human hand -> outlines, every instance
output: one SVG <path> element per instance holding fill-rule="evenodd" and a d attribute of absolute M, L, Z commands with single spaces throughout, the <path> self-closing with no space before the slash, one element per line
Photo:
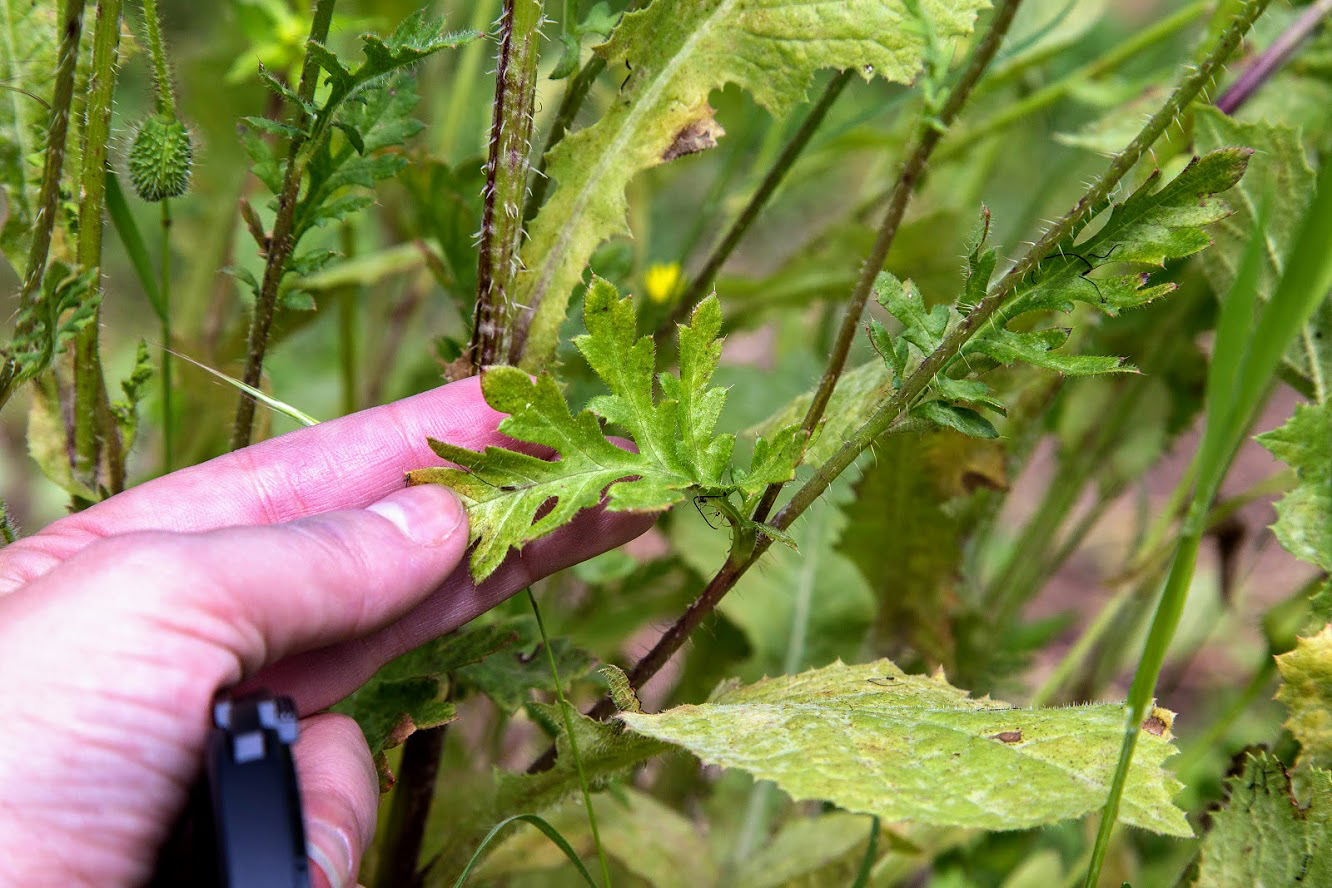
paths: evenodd
<path fill-rule="evenodd" d="M 350 718 L 318 711 L 350 694 L 385 662 L 472 619 L 535 580 L 634 538 L 651 524 L 651 516 L 587 511 L 569 526 L 528 546 L 477 587 L 463 564 L 467 541 L 466 517 L 453 493 L 439 486 L 401 488 L 404 470 L 439 462 L 426 445 L 428 435 L 478 450 L 489 444 L 514 446 L 495 430 L 501 415 L 484 404 L 475 378 L 408 399 L 295 432 L 152 481 L 63 519 L 0 553 L 0 885 L 132 885 L 144 881 L 199 769 L 214 692 L 242 681 L 291 696 L 304 719 L 295 752 L 315 884 L 350 885 L 373 832 L 378 782 L 363 736 Z"/>

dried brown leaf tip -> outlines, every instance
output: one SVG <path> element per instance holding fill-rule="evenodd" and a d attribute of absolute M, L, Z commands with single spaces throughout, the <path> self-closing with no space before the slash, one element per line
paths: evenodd
<path fill-rule="evenodd" d="M 1145 731 L 1156 736 L 1165 736 L 1171 727 L 1172 720 L 1172 714 L 1164 710 L 1158 709 L 1154 709 L 1150 716 L 1144 722 L 1141 728 Z"/>

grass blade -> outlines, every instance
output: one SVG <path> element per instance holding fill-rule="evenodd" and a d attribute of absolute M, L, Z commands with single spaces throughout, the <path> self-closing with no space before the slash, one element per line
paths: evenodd
<path fill-rule="evenodd" d="M 496 824 L 486 835 L 454 884 L 454 888 L 462 888 L 471 871 L 479 861 L 483 853 L 491 841 L 508 825 L 517 821 L 527 822 L 545 834 L 565 855 L 575 866 L 590 888 L 597 888 L 597 885 L 577 854 L 564 837 L 547 821 L 535 814 L 525 813 L 509 817 Z"/>

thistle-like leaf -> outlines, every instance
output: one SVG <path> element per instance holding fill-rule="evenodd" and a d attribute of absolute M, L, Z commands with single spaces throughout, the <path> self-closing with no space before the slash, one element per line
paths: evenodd
<path fill-rule="evenodd" d="M 654 715 L 621 712 L 620 719 L 635 732 L 684 747 L 707 763 L 742 768 L 760 779 L 771 779 L 796 799 L 826 800 L 850 811 L 877 814 L 885 820 L 1003 830 L 1027 828 L 1082 816 L 1103 806 L 1123 736 L 1123 707 L 1115 704 L 1029 710 L 985 698 L 975 700 L 940 676 L 908 675 L 887 660 L 855 666 L 840 664 L 721 691 L 709 703 L 679 706 Z M 1141 733 L 1120 816 L 1128 823 L 1174 836 L 1193 835 L 1183 813 L 1170 800 L 1181 786 L 1162 766 L 1175 749 L 1170 742 L 1170 713 L 1157 708 Z"/>
<path fill-rule="evenodd" d="M 1280 427 L 1259 436 L 1258 440 L 1274 454 L 1296 470 L 1298 483 L 1276 506 L 1278 520 L 1272 527 L 1282 545 L 1297 557 L 1310 562 L 1327 571 L 1332 571 L 1332 401 L 1316 405 L 1300 405 L 1290 420 Z"/>
<path fill-rule="evenodd" d="M 0 89 L 0 253 L 16 268 L 22 268 L 34 222 L 35 206 L 41 173 L 42 134 L 48 123 L 46 104 L 49 97 L 38 95 L 55 74 L 58 30 L 56 5 L 45 0 L 9 0 L 0 5 Z"/>
<path fill-rule="evenodd" d="M 515 302 L 534 307 L 523 361 L 529 370 L 543 366 L 553 354 L 570 295 L 595 247 L 610 237 L 627 233 L 625 187 L 642 170 L 712 147 L 723 132 L 708 103 L 709 93 L 732 82 L 751 92 L 758 103 L 778 117 L 803 97 L 814 72 L 824 68 L 848 69 L 904 84 L 915 79 L 933 44 L 967 35 L 984 0 L 920 0 L 859 0 L 819 4 L 786 0 L 757 4 L 733 0 L 657 1 L 645 9 L 625 16 L 608 42 L 596 49 L 624 82 L 612 106 L 595 124 L 562 140 L 548 159 L 547 172 L 557 183 L 549 201 L 531 225 Z"/>
<path fill-rule="evenodd" d="M 430 441 L 436 453 L 461 468 L 420 469 L 408 474 L 413 483 L 442 482 L 460 493 L 468 507 L 472 540 L 477 543 L 470 565 L 478 582 L 496 569 L 511 548 L 517 548 L 570 522 L 579 511 L 596 505 L 605 497 L 608 510 L 658 512 L 693 496 L 754 498 L 770 483 L 791 480 L 805 443 L 798 426 L 784 428 L 757 444 L 749 470 L 730 469 L 733 436 L 713 434 L 726 393 L 709 385 L 720 354 L 721 309 L 714 295 L 697 306 L 689 326 L 681 328 L 681 373 L 661 375 L 662 398 L 654 397 L 654 350 L 651 337 L 638 337 L 632 297 L 620 298 L 612 284 L 594 277 L 585 300 L 586 333 L 574 343 L 608 390 L 574 415 L 553 377 L 546 372 L 535 378 L 514 367 L 490 367 L 482 376 L 482 393 L 491 407 L 510 415 L 498 427 L 512 438 L 554 450 L 560 457 L 554 461 L 490 446 L 482 454 L 440 441 Z M 629 433 L 637 450 L 622 448 L 607 440 L 600 425 L 603 420 Z"/>

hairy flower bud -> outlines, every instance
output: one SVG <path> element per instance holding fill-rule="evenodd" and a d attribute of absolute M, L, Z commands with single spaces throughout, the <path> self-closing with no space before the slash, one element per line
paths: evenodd
<path fill-rule="evenodd" d="M 140 198 L 153 202 L 182 195 L 188 190 L 193 152 L 190 133 L 182 122 L 166 115 L 155 115 L 144 120 L 137 128 L 129 154 L 128 167 L 131 185 Z"/>

